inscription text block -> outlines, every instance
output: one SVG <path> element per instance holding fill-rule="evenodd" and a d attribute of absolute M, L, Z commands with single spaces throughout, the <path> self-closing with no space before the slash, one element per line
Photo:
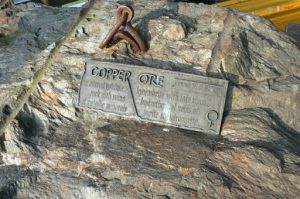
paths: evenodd
<path fill-rule="evenodd" d="M 147 67 L 123 64 L 102 62 L 98 61 L 88 61 L 85 66 L 85 71 L 83 75 L 80 87 L 79 94 L 78 106 L 88 108 L 99 110 L 120 115 L 133 117 L 141 120 L 170 125 L 182 128 L 211 133 L 219 133 L 221 124 L 227 90 L 228 82 L 224 80 L 183 73 Z"/>

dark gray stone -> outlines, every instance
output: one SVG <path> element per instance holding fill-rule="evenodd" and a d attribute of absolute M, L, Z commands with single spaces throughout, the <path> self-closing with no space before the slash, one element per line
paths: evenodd
<path fill-rule="evenodd" d="M 287 34 L 289 35 L 295 39 L 297 43 L 299 48 L 300 48 L 300 24 L 296 24 L 288 23 L 286 29 Z"/>
<path fill-rule="evenodd" d="M 78 9 L 62 9 L 43 6 L 33 8 L 25 12 L 19 19 L 17 31 L 9 38 L 1 38 L 0 43 L 1 48 L 0 55 L 0 88 L 10 87 L 21 84 L 27 84 L 31 82 L 36 71 L 40 68 L 39 64 L 34 63 L 34 59 L 41 59 L 42 55 L 46 58 L 44 51 L 47 47 L 49 52 L 54 47 L 56 42 L 67 34 L 74 23 L 78 16 Z"/>

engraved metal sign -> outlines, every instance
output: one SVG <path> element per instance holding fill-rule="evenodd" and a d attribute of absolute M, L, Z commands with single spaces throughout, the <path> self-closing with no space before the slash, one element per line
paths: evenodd
<path fill-rule="evenodd" d="M 219 133 L 221 124 L 226 95 L 228 82 L 224 80 L 177 72 L 141 66 L 95 61 L 88 61 L 85 66 L 85 70 L 81 82 L 79 93 L 78 106 L 81 107 L 99 110 L 106 112 L 135 118 L 140 120 L 169 125 L 192 130 L 211 133 Z"/>

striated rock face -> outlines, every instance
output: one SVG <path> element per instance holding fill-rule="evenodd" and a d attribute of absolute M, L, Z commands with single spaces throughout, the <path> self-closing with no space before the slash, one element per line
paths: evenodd
<path fill-rule="evenodd" d="M 5 110 L 0 112 L 0 123 L 3 118 L 3 113 L 8 113 L 11 108 L 19 109 L 19 98 L 24 95 L 29 88 L 33 89 L 32 84 L 40 72 L 38 71 L 43 71 L 47 62 L 51 59 L 51 54 L 57 44 L 71 29 L 73 25 L 77 20 L 79 16 L 79 11 L 75 9 L 63 9 L 41 6 L 33 4 L 26 4 L 13 10 L 7 9 L 0 12 L 0 18 L 7 19 L 0 23 L 0 79 L 0 108 Z"/>
<path fill-rule="evenodd" d="M 300 188 L 300 52 L 293 39 L 282 32 L 276 30 L 271 23 L 262 18 L 222 8 L 200 4 L 139 0 L 132 4 L 135 11 L 134 24 L 148 42 L 150 49 L 143 55 L 134 55 L 128 44 L 122 40 L 107 49 L 101 50 L 99 44 L 115 22 L 115 12 L 119 4 L 114 1 L 95 1 L 77 25 L 79 13 L 75 10 L 44 7 L 25 7 L 18 11 L 23 14 L 10 16 L 0 27 L 1 34 L 0 49 L 0 105 L 1 156 L 0 177 L 0 198 L 58 198 L 62 199 L 139 198 L 297 198 Z M 209 76 L 226 79 L 230 82 L 221 134 L 217 136 L 149 123 L 131 121 L 120 117 L 108 117 L 100 112 L 76 108 L 77 94 L 85 60 L 94 59 L 142 65 Z M 18 22 L 14 29 L 3 29 L 14 20 Z"/>

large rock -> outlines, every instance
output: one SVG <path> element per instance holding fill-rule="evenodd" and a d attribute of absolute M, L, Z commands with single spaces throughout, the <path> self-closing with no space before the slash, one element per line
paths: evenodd
<path fill-rule="evenodd" d="M 4 106 L 4 116 L 13 119 L 4 121 L 2 128 L 1 151 L 2 163 L 0 170 L 0 198 L 118 198 L 297 198 L 300 190 L 300 64 L 300 52 L 294 41 L 284 33 L 275 29 L 270 22 L 262 18 L 219 7 L 200 4 L 174 3 L 141 0 L 132 5 L 135 10 L 134 24 L 147 40 L 150 47 L 149 51 L 143 55 L 134 55 L 127 43 L 123 41 L 101 51 L 99 44 L 115 22 L 115 14 L 118 4 L 113 1 L 96 1 L 87 14 L 58 50 L 52 54 L 53 65 L 43 65 L 47 70 L 36 68 L 39 78 L 35 88 L 24 92 L 31 97 L 23 99 L 24 105 L 21 111 L 9 106 Z M 100 112 L 76 108 L 77 94 L 85 60 L 97 59 L 115 62 L 123 62 L 223 78 L 230 82 L 221 134 L 217 136 L 149 123 L 131 121 L 120 117 L 108 118 Z M 21 95 L 8 87 L 9 94 L 4 96 Z M 6 45 L 4 49 L 14 49 L 14 45 Z M 10 79 L 6 78 L 3 84 L 8 85 Z M 56 38 L 54 32 L 48 38 Z"/>

